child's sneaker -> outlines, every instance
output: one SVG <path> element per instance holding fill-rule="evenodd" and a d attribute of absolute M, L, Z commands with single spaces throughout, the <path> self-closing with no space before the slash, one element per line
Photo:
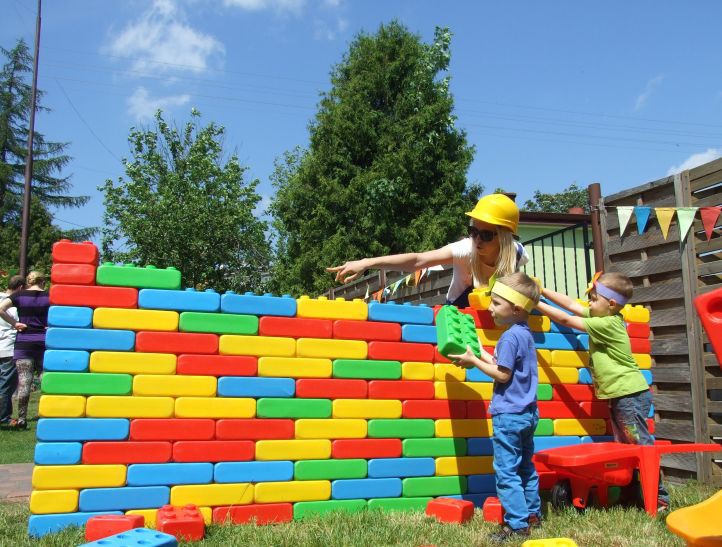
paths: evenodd
<path fill-rule="evenodd" d="M 529 527 L 518 529 L 513 529 L 506 524 L 500 526 L 499 530 L 488 537 L 489 541 L 493 543 L 503 543 L 509 540 L 514 539 L 518 536 L 526 537 L 530 535 Z"/>
<path fill-rule="evenodd" d="M 540 516 L 535 514 L 533 514 L 528 516 L 528 527 L 530 530 L 536 528 L 541 528 L 542 524 L 542 520 Z"/>
<path fill-rule="evenodd" d="M 664 513 L 668 511 L 669 511 L 669 501 L 662 498 L 658 498 L 657 503 L 657 513 Z"/>

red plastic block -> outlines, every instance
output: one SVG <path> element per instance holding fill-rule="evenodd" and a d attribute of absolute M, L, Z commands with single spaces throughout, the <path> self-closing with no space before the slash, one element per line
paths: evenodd
<path fill-rule="evenodd" d="M 210 440 L 214 438 L 216 425 L 214 420 L 210 419 L 132 419 L 130 426 L 130 432 L 129 436 L 130 440 L 163 440 L 168 441 L 191 440 Z"/>
<path fill-rule="evenodd" d="M 577 401 L 590 401 L 595 400 L 594 391 L 592 385 L 578 384 L 557 384 L 552 386 L 553 393 L 552 400 Z"/>
<path fill-rule="evenodd" d="M 655 433 L 656 427 L 655 421 L 652 417 L 647 419 L 647 424 L 649 433 L 653 435 Z"/>
<path fill-rule="evenodd" d="M 483 517 L 485 521 L 501 524 L 504 522 L 503 517 L 504 511 L 498 498 L 494 497 L 487 497 L 483 504 Z"/>
<path fill-rule="evenodd" d="M 441 522 L 462 524 L 472 519 L 474 511 L 474 505 L 472 501 L 447 498 L 438 498 L 429 501 L 426 508 L 426 515 L 435 517 Z"/>
<path fill-rule="evenodd" d="M 156 529 L 161 532 L 166 533 L 187 541 L 197 541 L 203 539 L 205 532 L 205 523 L 202 515 L 195 505 L 189 504 L 182 507 L 177 507 L 170 505 L 165 505 L 158 509 L 156 520 Z"/>
<path fill-rule="evenodd" d="M 136 334 L 136 341 L 135 352 L 152 352 L 182 354 L 182 353 L 199 354 L 210 354 L 218 352 L 219 337 L 214 334 L 186 333 L 172 332 L 151 332 L 141 331 Z"/>
<path fill-rule="evenodd" d="M 641 338 L 649 338 L 651 330 L 649 323 L 626 323 L 627 332 L 630 337 Z"/>
<path fill-rule="evenodd" d="M 97 265 L 99 256 L 98 248 L 92 242 L 88 241 L 80 243 L 74 243 L 68 239 L 63 239 L 53 244 L 52 249 L 52 258 L 54 263 L 88 264 Z"/>
<path fill-rule="evenodd" d="M 86 541 L 92 542 L 127 531 L 137 528 L 142 528 L 145 524 L 145 520 L 143 515 L 98 515 L 89 518 L 86 523 L 85 534 Z"/>
<path fill-rule="evenodd" d="M 255 455 L 255 443 L 251 441 L 235 441 L 224 440 L 220 441 L 178 441 L 173 444 L 172 455 L 174 462 L 214 462 L 212 463 L 227 461 L 248 461 L 253 459 Z"/>
<path fill-rule="evenodd" d="M 170 442 L 134 442 L 130 441 L 110 442 L 99 442 L 94 441 L 83 444 L 82 454 L 82 464 L 123 464 L 146 463 L 164 463 L 171 461 L 172 448 Z"/>
<path fill-rule="evenodd" d="M 361 458 L 365 459 L 376 458 L 392 458 L 401 457 L 402 453 L 402 444 L 400 439 L 341 439 L 332 441 L 332 458 L 346 459 L 351 458 Z"/>
<path fill-rule="evenodd" d="M 491 419 L 491 416 L 489 412 L 490 401 L 480 401 L 467 401 L 467 418 L 486 418 Z"/>
<path fill-rule="evenodd" d="M 477 310 L 473 308 L 469 307 L 459 310 L 463 313 L 470 315 L 474 318 L 476 328 L 489 329 L 498 329 L 498 327 L 495 323 L 491 314 L 488 310 Z"/>
<path fill-rule="evenodd" d="M 608 402 L 594 401 L 583 401 L 578 404 L 584 414 L 583 418 L 589 418 L 608 419 L 610 416 L 609 406 Z"/>
<path fill-rule="evenodd" d="M 361 398 L 366 398 L 368 393 L 368 382 L 360 379 L 298 379 L 296 382 L 296 398 L 324 398 L 331 399 L 350 398 L 354 399 Z"/>
<path fill-rule="evenodd" d="M 434 383 L 431 381 L 410 381 L 396 380 L 392 381 L 384 380 L 374 380 L 369 382 L 368 389 L 368 397 L 371 399 L 394 399 L 398 400 L 417 399 L 434 399 L 435 393 Z"/>
<path fill-rule="evenodd" d="M 333 324 L 332 320 L 268 316 L 260 317 L 258 334 L 262 336 L 275 336 L 299 338 L 331 338 L 333 335 Z"/>
<path fill-rule="evenodd" d="M 407 400 L 402 403 L 402 414 L 403 418 L 420 418 L 435 419 L 454 418 L 458 419 L 467 417 L 467 408 L 466 401 L 454 400 Z"/>
<path fill-rule="evenodd" d="M 227 356 L 221 355 L 183 354 L 178 356 L 176 370 L 176 374 L 191 375 L 224 376 L 255 376 L 257 373 L 257 358 L 250 356 Z"/>
<path fill-rule="evenodd" d="M 284 439 L 293 439 L 295 435 L 294 421 L 290 419 L 222 419 L 217 421 L 216 430 L 216 437 L 220 440 L 251 440 Z"/>
<path fill-rule="evenodd" d="M 229 521 L 235 524 L 243 524 L 253 522 L 257 525 L 264 525 L 268 524 L 289 522 L 293 520 L 293 505 L 290 503 L 273 503 L 269 504 L 260 504 L 240 506 L 224 506 L 213 508 L 213 523 L 222 523 Z"/>
<path fill-rule="evenodd" d="M 343 339 L 387 341 L 400 341 L 402 333 L 401 325 L 397 323 L 378 322 L 343 320 L 336 320 L 333 324 L 333 338 Z"/>
<path fill-rule="evenodd" d="M 81 306 L 94 308 L 103 307 L 128 308 L 137 308 L 138 292 L 137 288 L 81 285 L 54 285 L 50 287 L 49 296 L 51 305 Z"/>
<path fill-rule="evenodd" d="M 431 362 L 434 356 L 435 346 L 431 344 L 399 342 L 371 341 L 368 345 L 368 359 L 408 361 Z"/>
<path fill-rule="evenodd" d="M 446 363 L 448 364 L 452 362 L 441 354 L 438 349 L 438 346 L 434 346 L 434 353 L 433 362 L 436 363 Z"/>
<path fill-rule="evenodd" d="M 630 338 L 631 351 L 634 353 L 645 354 L 651 354 L 651 344 L 649 339 L 645 338 Z"/>
<path fill-rule="evenodd" d="M 51 272 L 51 283 L 56 284 L 89 285 L 95 285 L 96 273 L 96 266 L 88 264 L 68 264 L 61 263 L 52 265 Z"/>
<path fill-rule="evenodd" d="M 698 296 L 694 298 L 694 304 L 699 316 L 699 318 L 713 348 L 720 366 L 722 369 L 722 327 L 722 288 Z"/>
<path fill-rule="evenodd" d="M 572 418 L 577 419 L 590 417 L 581 409 L 580 403 L 568 400 L 563 401 L 538 401 L 539 414 L 540 418 L 548 418 L 552 419 L 563 418 Z"/>

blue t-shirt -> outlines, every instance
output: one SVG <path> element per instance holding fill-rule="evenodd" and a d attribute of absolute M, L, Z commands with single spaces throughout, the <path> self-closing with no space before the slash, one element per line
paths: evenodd
<path fill-rule="evenodd" d="M 519 413 L 523 411 L 531 404 L 536 403 L 537 397 L 538 375 L 536 350 L 531 332 L 527 323 L 521 322 L 513 325 L 502 334 L 495 348 L 494 355 L 497 365 L 507 368 L 511 370 L 511 379 L 506 383 L 494 382 L 490 412 L 492 416 L 504 413 Z"/>

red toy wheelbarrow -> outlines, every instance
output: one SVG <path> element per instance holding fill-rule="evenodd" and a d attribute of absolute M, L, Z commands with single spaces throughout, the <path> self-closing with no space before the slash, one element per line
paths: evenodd
<path fill-rule="evenodd" d="M 600 504 L 606 508 L 609 504 L 609 496 L 608 487 L 613 486 L 627 486 L 632 482 L 634 471 L 638 469 L 645 510 L 652 516 L 656 516 L 660 461 L 661 454 L 674 453 L 705 452 L 722 451 L 722 446 L 715 444 L 694 443 L 684 444 L 659 443 L 653 446 L 632 445 L 613 442 L 604 442 L 567 446 L 540 451 L 535 455 L 535 459 L 557 474 L 557 482 L 552 488 L 552 505 L 556 508 L 572 505 L 579 509 L 585 509 L 589 503 L 592 489 L 596 489 L 596 494 Z"/>

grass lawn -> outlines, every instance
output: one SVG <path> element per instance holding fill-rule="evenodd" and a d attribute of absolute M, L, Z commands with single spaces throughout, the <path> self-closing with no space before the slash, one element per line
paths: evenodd
<path fill-rule="evenodd" d="M 37 424 L 38 404 L 40 393 L 36 391 L 31 394 L 28 410 L 28 430 L 12 430 L 4 428 L 0 428 L 0 459 L 0 464 L 23 463 L 32 463 L 34 458 L 35 432 Z M 14 412 L 14 417 L 18 416 L 15 402 L 13 400 Z"/>
<path fill-rule="evenodd" d="M 480 510 L 469 524 L 461 525 L 443 525 L 419 513 L 386 513 L 367 511 L 353 514 L 336 513 L 291 523 L 271 526 L 235 525 L 214 525 L 207 528 L 206 539 L 192 544 L 200 546 L 348 546 L 400 545 L 414 547 L 425 545 L 448 546 L 486 546 L 485 536 L 495 529 L 495 525 L 483 522 Z M 666 530 L 663 517 L 651 518 L 641 510 L 616 507 L 611 509 L 590 509 L 582 514 L 572 509 L 563 512 L 549 513 L 541 530 L 534 532 L 533 538 L 568 537 L 574 539 L 580 547 L 648 547 L 684 546 L 683 541 Z M 84 540 L 82 531 L 76 528 L 34 540 L 28 538 L 26 532 L 28 513 L 25 503 L 0 504 L 0 546 L 14 546 L 36 545 L 65 547 L 82 544 Z M 672 509 L 697 503 L 713 494 L 717 489 L 691 482 L 683 486 L 671 487 Z M 510 546 L 520 546 L 522 541 L 506 543 Z"/>

